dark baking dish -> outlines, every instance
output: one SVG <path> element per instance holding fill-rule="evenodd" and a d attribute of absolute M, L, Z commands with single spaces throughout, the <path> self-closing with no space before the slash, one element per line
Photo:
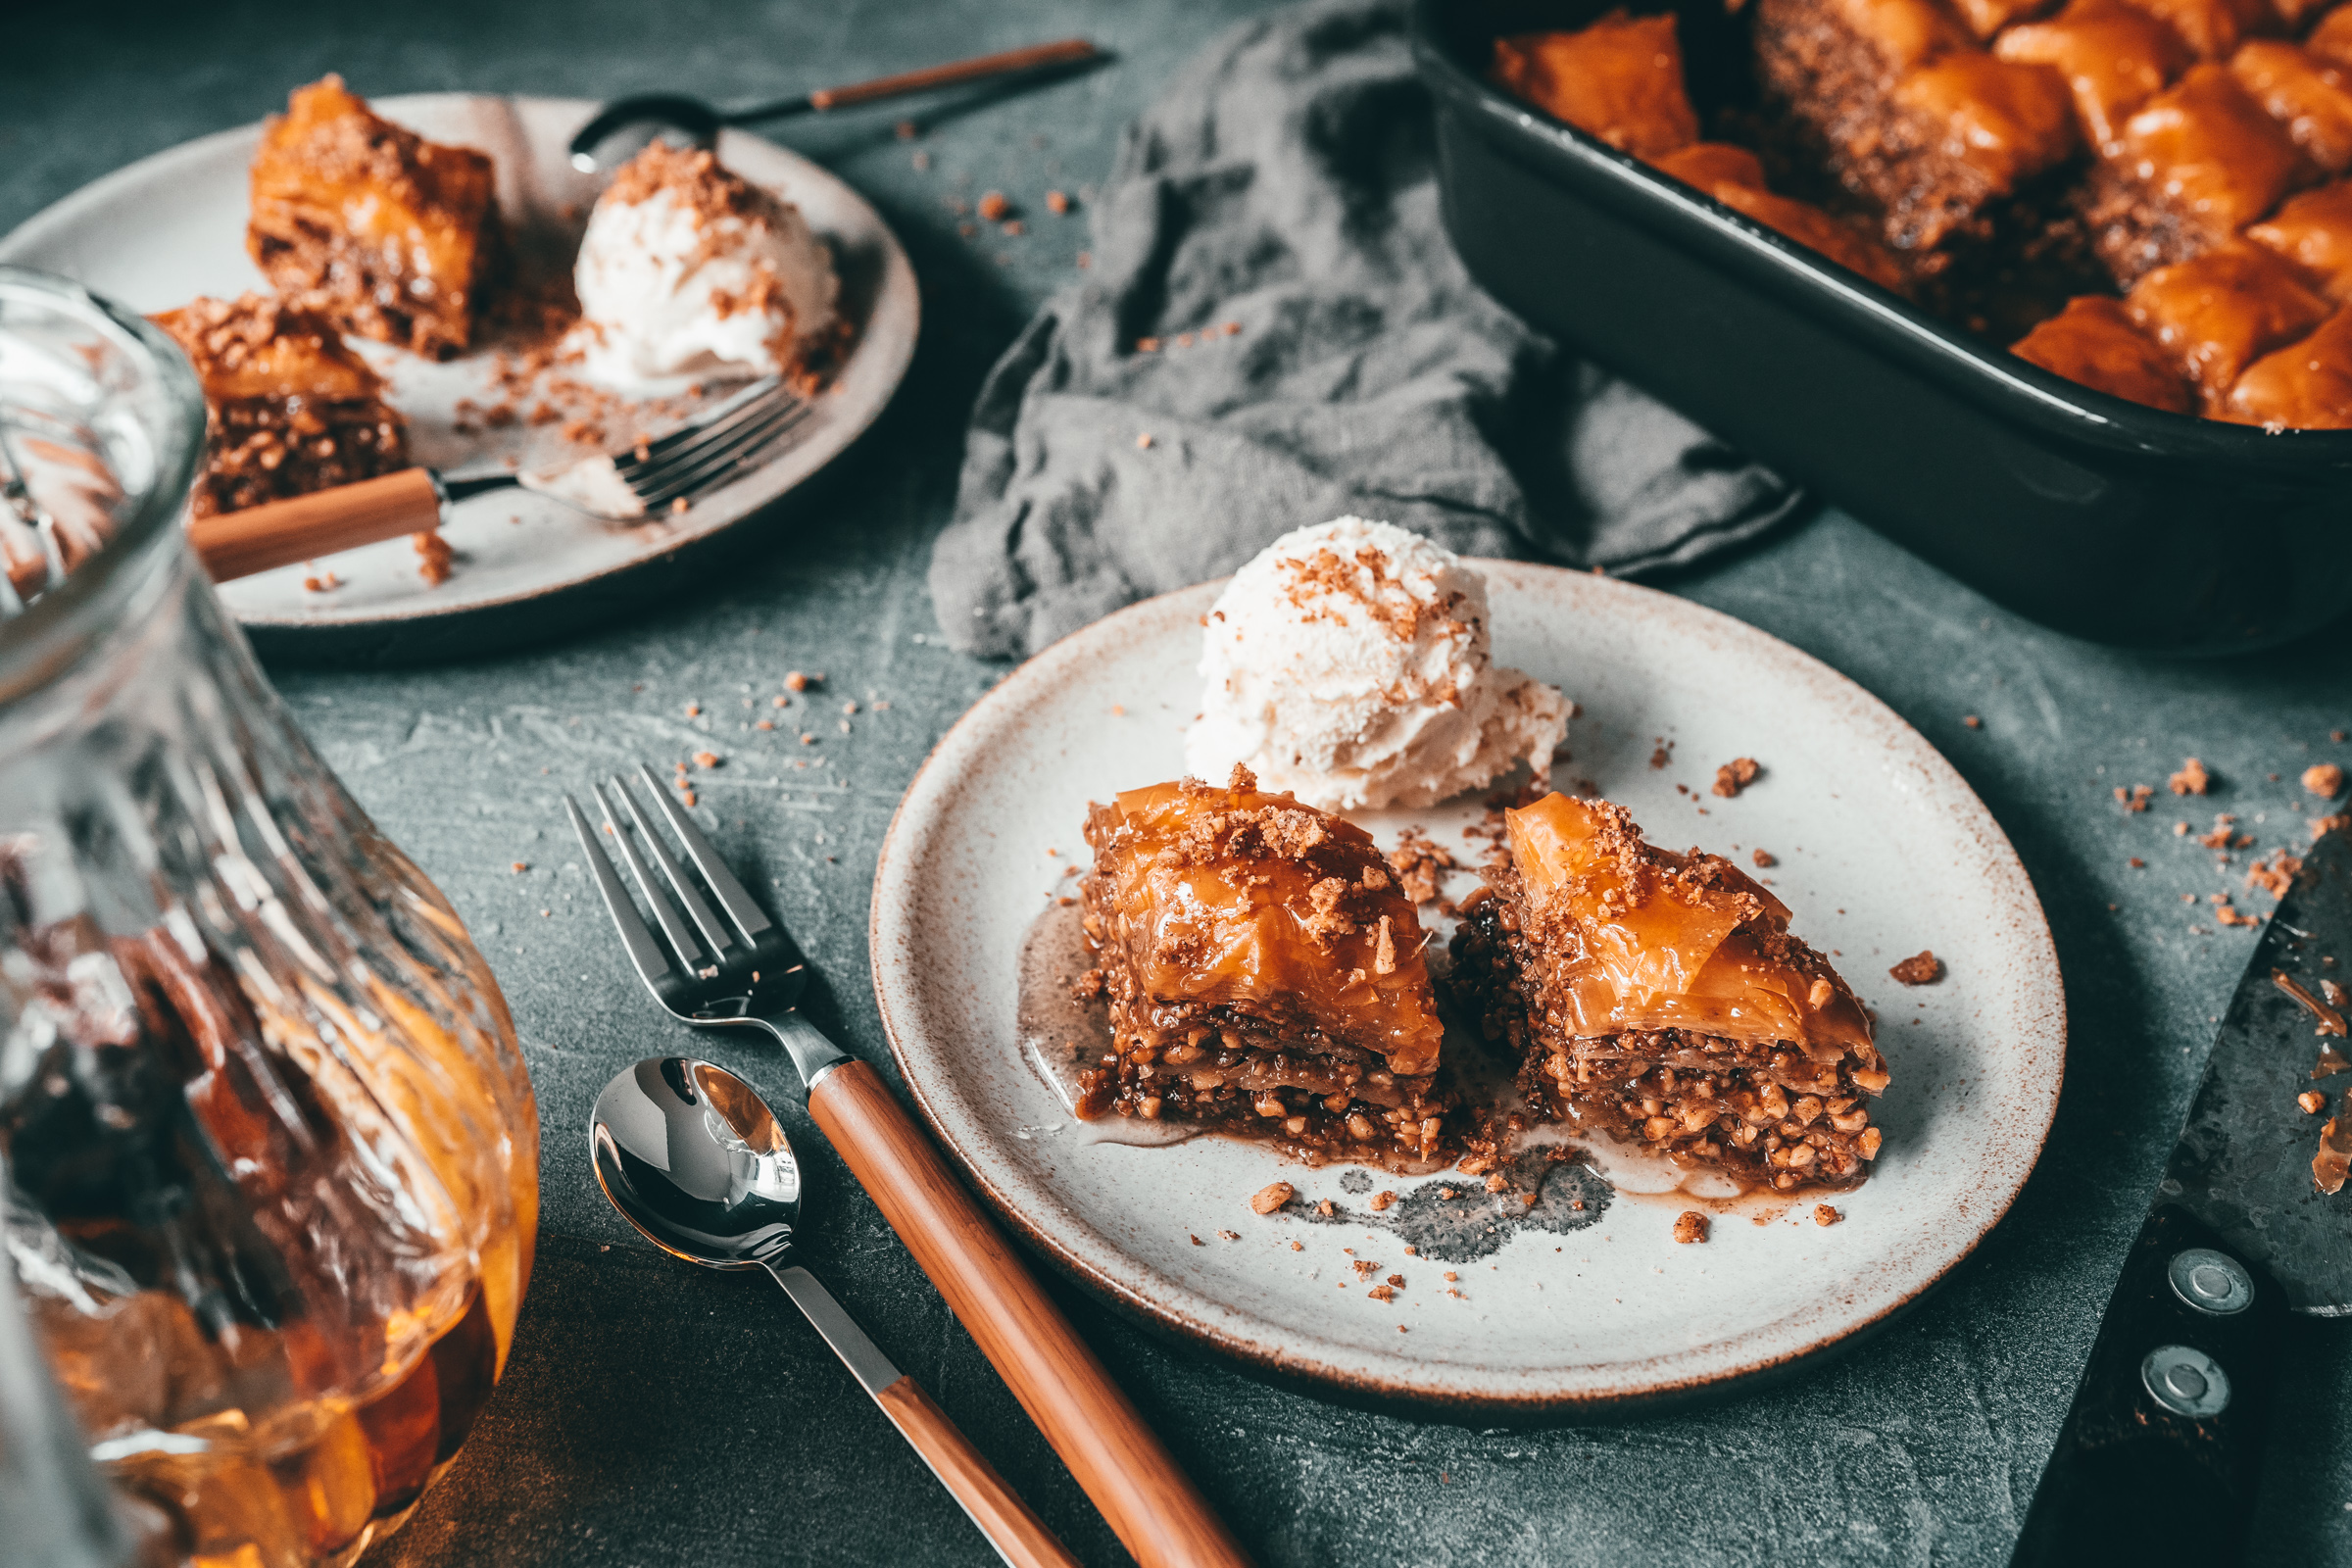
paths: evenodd
<path fill-rule="evenodd" d="M 1583 26 L 1610 8 L 1608 0 L 1413 0 L 1412 30 L 1420 71 L 1435 92 L 1444 220 L 1471 274 L 1504 305 L 2011 609 L 2061 631 L 2102 642 L 2184 654 L 2223 654 L 2273 645 L 2322 626 L 2352 611 L 2352 431 L 2278 433 L 2159 412 L 2087 389 L 2008 355 L 1486 82 L 1493 39 L 1520 31 Z M 1678 10 L 1691 94 L 1702 115 L 1752 93 L 1745 22 L 1715 0 L 1691 0 Z"/>

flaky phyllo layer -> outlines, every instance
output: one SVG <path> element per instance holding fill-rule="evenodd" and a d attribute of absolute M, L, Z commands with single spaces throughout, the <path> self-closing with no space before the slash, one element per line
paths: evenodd
<path fill-rule="evenodd" d="M 1085 1113 L 1212 1122 L 1270 1138 L 1306 1159 L 1434 1160 L 1445 1146 L 1446 1105 L 1433 1087 L 1442 1039 L 1414 907 L 1363 830 L 1287 796 L 1261 793 L 1245 767 L 1222 789 L 1190 779 L 1127 792 L 1091 809 L 1085 832 L 1096 861 L 1082 885 L 1088 938 L 1100 963 L 1081 983 L 1107 996 L 1115 1046 L 1088 1070 Z"/>
<path fill-rule="evenodd" d="M 1859 1182 L 1882 1146 L 1867 1104 L 1888 1082 L 1862 1004 L 1821 955 L 1788 933 L 1787 906 L 1727 860 L 1693 851 L 1683 856 L 1646 844 L 1622 807 L 1554 795 L 1507 815 L 1512 864 L 1470 901 L 1453 946 L 1453 983 L 1490 1039 L 1505 1042 L 1520 1058 L 1519 1084 L 1534 1113 L 1600 1130 L 1689 1165 L 1708 1165 L 1780 1190 Z"/>

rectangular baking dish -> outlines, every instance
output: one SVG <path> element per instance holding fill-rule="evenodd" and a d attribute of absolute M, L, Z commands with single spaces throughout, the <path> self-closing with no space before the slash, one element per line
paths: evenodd
<path fill-rule="evenodd" d="M 1493 39 L 1514 32 L 1583 26 L 1609 9 L 1609 0 L 1413 0 L 1411 25 L 1418 66 L 1435 96 L 1444 221 L 1471 275 L 1506 307 L 2010 609 L 2070 635 L 2132 648 L 2190 655 L 2228 654 L 2280 643 L 2334 621 L 2352 608 L 2352 431 L 2265 432 L 2153 410 L 2076 385 L 1930 317 L 1896 296 L 1487 83 Z M 1714 0 L 1688 0 L 1678 10 L 1690 92 L 1701 114 L 1753 99 L 1746 21 Z"/>

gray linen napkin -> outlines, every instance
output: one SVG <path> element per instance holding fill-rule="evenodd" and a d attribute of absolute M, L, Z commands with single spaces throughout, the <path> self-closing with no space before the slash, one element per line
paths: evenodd
<path fill-rule="evenodd" d="M 1441 228 L 1430 102 L 1414 72 L 1396 0 L 1318 0 L 1232 29 L 1193 63 L 1123 138 L 1112 173 L 1093 207 L 1093 269 L 1044 308 L 991 372 L 975 407 L 954 520 L 936 543 L 928 580 L 950 644 L 992 657 L 1029 654 L 1127 602 L 1232 571 L 1283 532 L 1350 512 L 1415 529 L 1463 554 L 1544 558 L 1624 573 L 1686 563 L 1769 527 L 1798 505 L 1797 492 L 1641 392 L 1562 354 L 1472 284 Z"/>

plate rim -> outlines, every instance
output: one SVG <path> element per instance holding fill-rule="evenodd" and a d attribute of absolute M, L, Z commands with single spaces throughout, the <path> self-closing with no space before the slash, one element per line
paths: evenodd
<path fill-rule="evenodd" d="M 1659 1359 L 1625 1363 L 1613 1389 L 1566 1388 L 1540 1375 L 1484 1369 L 1479 1388 L 1365 1373 L 1275 1344 L 1259 1344 L 1163 1305 L 1107 1274 L 1017 1206 L 933 1105 L 920 1075 L 907 1069 L 912 988 L 886 956 L 894 940 L 916 925 L 911 870 L 912 811 L 940 794 L 946 762 L 994 709 L 1022 702 L 1085 656 L 1092 640 L 1116 635 L 1120 624 L 1177 597 L 1201 593 L 1213 584 L 1197 584 L 1137 602 L 1066 635 L 1007 673 L 944 733 L 902 796 L 879 850 L 869 907 L 868 957 L 877 1007 L 900 1075 L 932 1134 L 995 1210 L 1032 1250 L 1147 1324 L 1210 1348 L 1265 1372 L 1359 1396 L 1460 1414 L 1530 1417 L 1619 1410 L 1747 1384 L 1859 1342 L 1947 1281 L 2009 1213 L 2046 1150 L 2065 1078 L 2068 1026 L 2064 982 L 2045 909 L 2006 831 L 1958 769 L 1903 716 L 1854 679 L 1795 646 L 1722 611 L 1621 579 L 1607 578 L 1608 591 L 1641 596 L 1714 632 L 1761 649 L 1880 721 L 1970 812 L 1957 824 L 1982 840 L 1989 859 L 2017 884 L 2031 909 L 2015 922 L 2030 995 L 2044 1003 L 2051 1068 L 2031 1152 L 1997 1200 L 1950 1217 L 1947 1228 L 1973 1227 L 1927 1278 L 1874 1311 L 1789 1349 L 1733 1360 L 1727 1368 L 1644 1378 L 1636 1369 Z M 1468 558 L 1467 564 L 1489 577 L 1555 575 L 1592 585 L 1589 575 L 1546 564 Z"/>
<path fill-rule="evenodd" d="M 885 360 L 881 386 L 868 404 L 826 431 L 834 449 L 798 480 L 726 521 L 664 536 L 660 547 L 646 549 L 579 575 L 475 602 L 381 610 L 322 619 L 311 616 L 239 612 L 223 599 L 223 606 L 238 626 L 276 638 L 329 644 L 408 628 L 442 628 L 564 598 L 627 575 L 676 554 L 723 537 L 779 508 L 852 453 L 897 398 L 918 348 L 923 321 L 921 286 L 904 243 L 871 201 L 848 180 L 803 154 L 751 132 L 730 128 L 722 131 L 722 144 L 747 141 L 797 165 L 859 209 L 881 241 L 881 267 L 871 318 L 859 346 L 876 341 L 872 328 L 888 310 L 908 313 L 904 336 L 893 334 L 895 363 Z M 201 162 L 230 144 L 260 136 L 266 122 L 254 121 L 205 133 L 145 155 L 79 186 L 26 218 L 0 238 L 0 262 L 12 262 L 22 250 L 56 239 L 128 188 L 167 172 L 172 164 Z M 370 108 L 403 124 L 403 111 L 485 102 L 577 111 L 584 121 L 602 106 L 597 100 L 527 93 L 442 91 L 390 94 L 368 100 Z"/>

